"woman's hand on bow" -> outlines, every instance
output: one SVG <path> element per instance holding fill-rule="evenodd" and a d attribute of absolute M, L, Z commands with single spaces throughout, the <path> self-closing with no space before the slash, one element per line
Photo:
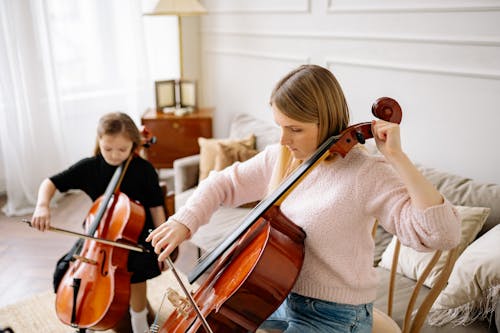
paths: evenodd
<path fill-rule="evenodd" d="M 176 247 L 190 236 L 190 230 L 183 224 L 174 220 L 170 219 L 158 227 L 150 233 L 146 239 L 146 241 L 150 242 L 154 248 L 155 253 L 158 254 L 158 261 L 162 262 L 173 252 Z"/>

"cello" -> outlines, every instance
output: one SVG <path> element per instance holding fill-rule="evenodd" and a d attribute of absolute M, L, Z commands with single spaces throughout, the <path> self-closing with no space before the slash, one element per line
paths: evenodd
<path fill-rule="evenodd" d="M 371 121 L 350 126 L 338 135 L 328 138 L 309 159 L 300 165 L 276 190 L 263 200 L 247 215 L 238 228 L 204 258 L 187 277 L 191 284 L 210 268 L 213 268 L 189 300 L 193 299 L 194 304 L 187 306 L 185 301 L 177 302 L 181 305 L 170 315 L 161 327 L 160 332 L 166 333 L 197 332 L 253 332 L 279 307 L 291 290 L 301 269 L 304 256 L 304 248 L 305 232 L 286 217 L 280 210 L 280 205 L 287 196 L 314 167 L 334 153 L 343 157 L 357 144 L 364 144 L 366 140 L 373 137 Z M 402 116 L 400 105 L 391 98 L 383 97 L 375 101 L 372 106 L 372 113 L 378 118 L 395 123 L 400 123 Z"/>
<path fill-rule="evenodd" d="M 128 250 L 92 240 L 85 240 L 79 254 L 73 256 L 76 260 L 72 262 L 62 279 L 57 290 L 56 301 L 56 312 L 59 319 L 64 323 L 76 328 L 91 328 L 97 330 L 104 330 L 113 327 L 121 319 L 128 309 L 130 293 L 130 274 L 127 269 Z M 132 153 L 125 163 L 117 168 L 104 194 L 94 202 L 86 218 L 86 225 L 89 226 L 87 233 L 101 239 L 120 241 L 132 244 L 136 243 L 145 222 L 145 211 L 141 205 L 131 200 L 123 193 L 119 191 L 120 184 L 133 155 Z"/>
<path fill-rule="evenodd" d="M 127 269 L 129 250 L 149 253 L 148 249 L 136 244 L 144 226 L 146 214 L 143 206 L 139 203 L 129 199 L 125 194 L 120 192 L 120 185 L 131 161 L 138 153 L 133 150 L 125 162 L 117 167 L 103 195 L 94 202 L 85 219 L 86 234 L 81 234 L 52 227 L 49 230 L 81 237 L 67 256 L 71 257 L 67 270 L 63 271 L 62 277 L 56 288 L 56 313 L 61 322 L 83 331 L 87 328 L 102 330 L 114 327 L 124 316 L 128 310 L 130 294 L 130 280 L 131 274 Z M 143 130 L 142 146 L 146 147 L 155 142 L 155 138 L 147 130 Z"/>
<path fill-rule="evenodd" d="M 62 279 L 57 289 L 56 302 L 56 312 L 58 317 L 63 323 L 80 329 L 91 328 L 97 330 L 104 330 L 115 326 L 127 312 L 129 306 L 131 273 L 127 269 L 129 251 L 123 244 L 135 245 L 144 226 L 146 216 L 144 207 L 139 203 L 129 199 L 124 193 L 120 192 L 120 186 L 129 165 L 137 153 L 133 151 L 124 163 L 117 167 L 106 189 L 105 193 L 94 202 L 86 218 L 87 234 L 103 240 L 114 241 L 115 245 L 87 239 Z M 141 132 L 143 141 L 142 146 L 147 148 L 151 144 L 156 142 L 156 138 L 145 128 Z M 134 245 L 131 249 L 142 252 L 147 252 L 144 248 Z"/>

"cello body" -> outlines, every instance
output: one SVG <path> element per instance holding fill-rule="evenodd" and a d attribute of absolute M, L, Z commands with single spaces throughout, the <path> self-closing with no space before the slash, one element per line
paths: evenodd
<path fill-rule="evenodd" d="M 244 332 L 255 331 L 265 319 L 269 317 L 279 306 L 284 300 L 294 285 L 302 266 L 304 255 L 304 246 L 305 232 L 280 213 L 279 206 L 274 206 L 265 213 L 247 232 L 240 242 L 236 243 L 220 260 L 214 269 L 200 287 L 193 297 L 214 332 Z M 161 328 L 160 333 L 206 332 L 197 316 L 196 312 L 192 309 L 183 315 L 174 311 Z"/>
<path fill-rule="evenodd" d="M 130 292 L 130 274 L 127 269 L 129 250 L 89 240 L 85 240 L 82 250 L 69 267 L 57 289 L 56 304 L 56 312 L 59 319 L 64 323 L 73 327 L 103 330 L 113 327 L 121 319 L 128 309 Z M 129 199 L 125 194 L 118 191 L 108 203 L 106 210 L 94 235 L 100 238 L 133 244 L 137 242 L 145 221 L 145 212 L 143 206 Z M 103 199 L 102 196 L 95 201 L 86 218 L 86 226 L 91 225 Z"/>

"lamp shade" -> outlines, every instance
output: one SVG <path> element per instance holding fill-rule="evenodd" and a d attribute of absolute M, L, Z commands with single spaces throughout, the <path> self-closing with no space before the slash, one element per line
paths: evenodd
<path fill-rule="evenodd" d="M 202 5 L 196 0 L 159 0 L 152 12 L 144 13 L 144 15 L 167 15 L 188 16 L 201 15 L 207 12 L 203 5 Z"/>

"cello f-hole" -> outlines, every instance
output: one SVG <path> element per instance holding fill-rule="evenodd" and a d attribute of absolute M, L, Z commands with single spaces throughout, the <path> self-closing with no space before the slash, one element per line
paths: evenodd
<path fill-rule="evenodd" d="M 101 259 L 102 264 L 101 265 L 101 274 L 102 276 L 106 276 L 108 275 L 108 271 L 106 269 L 107 263 L 106 265 L 107 256 L 107 252 L 105 250 L 101 250 L 100 252 L 102 256 L 102 261 Z"/>

